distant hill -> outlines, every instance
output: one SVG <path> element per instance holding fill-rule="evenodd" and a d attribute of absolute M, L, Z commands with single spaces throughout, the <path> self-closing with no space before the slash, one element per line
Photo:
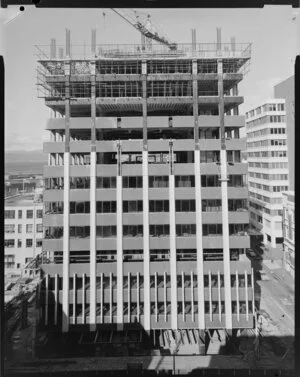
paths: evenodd
<path fill-rule="evenodd" d="M 5 151 L 5 163 L 22 162 L 41 162 L 43 163 L 47 161 L 47 154 L 45 153 L 41 150 L 34 150 L 32 151 L 21 150 L 17 151 Z"/>

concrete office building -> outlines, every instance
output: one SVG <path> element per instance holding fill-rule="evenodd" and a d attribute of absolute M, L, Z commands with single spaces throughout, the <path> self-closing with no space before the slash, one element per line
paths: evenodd
<path fill-rule="evenodd" d="M 283 198 L 283 225 L 284 247 L 284 257 L 283 259 L 285 268 L 294 278 L 295 268 L 295 195 L 293 191 L 282 192 Z"/>
<path fill-rule="evenodd" d="M 42 245 L 50 263 L 43 265 L 44 277 L 41 300 L 42 319 L 48 328 L 60 328 L 64 332 L 75 330 L 77 325 L 86 325 L 91 331 L 107 327 L 118 330 L 143 327 L 148 332 L 164 329 L 199 329 L 202 334 L 208 329 L 227 329 L 229 334 L 234 330 L 253 327 L 254 294 L 253 275 L 250 262 L 244 254 L 249 245 L 246 176 L 248 167 L 241 162 L 240 153 L 245 143 L 239 139 L 239 130 L 244 124 L 244 116 L 238 115 L 238 107 L 244 100 L 238 93 L 238 84 L 250 59 L 250 44 L 183 45 L 171 52 L 165 47 L 153 45 L 151 50 L 140 51 L 140 46 L 92 46 L 91 58 L 71 56 L 70 34 L 67 30 L 65 53 L 61 48 L 57 59 L 54 40 L 49 51 L 44 51 L 38 62 L 40 75 L 39 86 L 44 89 L 45 104 L 53 111 L 53 117 L 46 123 L 52 140 L 43 144 L 50 161 L 45 168 L 45 238 Z"/>
<path fill-rule="evenodd" d="M 256 229 L 262 232 L 264 239 L 264 243 L 269 245 L 274 248 L 283 242 L 282 227 L 282 192 L 288 190 L 288 170 L 287 141 L 285 117 L 285 101 L 282 99 L 270 99 L 260 106 L 253 109 L 246 113 L 247 153 L 248 151 L 248 175 L 249 197 L 250 224 Z"/>
<path fill-rule="evenodd" d="M 4 215 L 5 221 L 4 230 L 5 234 L 4 243 L 4 252 L 5 274 L 6 276 L 15 275 L 22 275 L 25 265 L 42 252 L 43 226 L 43 204 L 42 199 L 37 197 L 33 194 L 28 194 L 26 195 L 18 195 L 5 199 L 5 210 Z"/>
<path fill-rule="evenodd" d="M 289 166 L 289 190 L 294 191 L 295 189 L 295 78 L 296 77 L 292 76 L 287 79 L 274 86 L 274 98 L 285 99 L 285 119 L 287 130 L 287 150 Z"/>

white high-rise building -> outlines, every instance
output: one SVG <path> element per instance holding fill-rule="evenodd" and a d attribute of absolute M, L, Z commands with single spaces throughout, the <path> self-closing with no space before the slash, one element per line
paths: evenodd
<path fill-rule="evenodd" d="M 288 166 L 287 143 L 287 134 L 285 118 L 285 100 L 281 99 L 270 99 L 261 105 L 251 110 L 246 113 L 247 152 L 248 164 L 249 203 L 250 217 L 250 224 L 264 235 L 264 243 L 274 247 L 283 242 L 282 225 L 282 192 L 288 190 Z"/>

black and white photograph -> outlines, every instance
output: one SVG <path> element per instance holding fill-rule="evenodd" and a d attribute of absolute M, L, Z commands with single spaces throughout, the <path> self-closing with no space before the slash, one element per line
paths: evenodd
<path fill-rule="evenodd" d="M 4 320 L 4 368 L 6 377 L 117 376 L 158 375 L 295 377 L 295 215 L 295 59 L 300 50 L 300 10 L 287 5 L 267 5 L 262 8 L 103 8 L 79 9 L 22 7 L 18 5 L 0 9 L 0 46 L 5 68 L 4 211 Z"/>

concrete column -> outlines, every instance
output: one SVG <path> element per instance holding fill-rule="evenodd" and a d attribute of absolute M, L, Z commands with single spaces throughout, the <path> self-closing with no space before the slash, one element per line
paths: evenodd
<path fill-rule="evenodd" d="M 155 321 L 158 322 L 158 296 L 157 298 L 158 293 L 157 280 L 157 272 L 155 272 Z"/>
<path fill-rule="evenodd" d="M 73 277 L 73 323 L 75 326 L 76 322 L 76 275 L 74 272 Z"/>
<path fill-rule="evenodd" d="M 237 318 L 238 322 L 240 318 L 239 308 L 240 310 L 239 297 L 239 286 L 238 271 L 236 271 L 236 292 L 237 308 Z"/>
<path fill-rule="evenodd" d="M 194 137 L 195 145 L 194 158 L 195 180 L 195 188 L 196 210 L 196 237 L 197 259 L 197 271 L 198 301 L 198 326 L 201 331 L 205 329 L 205 319 L 204 296 L 204 288 L 203 277 L 204 273 L 203 268 L 203 254 L 202 231 L 202 206 L 201 183 L 200 149 L 199 148 L 199 119 L 198 96 L 198 87 L 197 74 L 198 70 L 197 63 L 196 59 L 192 61 L 193 85 L 193 105 L 194 127 Z"/>
<path fill-rule="evenodd" d="M 85 275 L 83 272 L 82 277 L 82 324 L 85 324 Z"/>
<path fill-rule="evenodd" d="M 63 292 L 62 315 L 62 332 L 69 332 L 69 281 L 70 275 L 69 271 L 70 241 L 69 237 L 70 215 L 69 206 L 70 172 L 70 61 L 66 61 L 65 64 L 65 130 L 65 141 L 64 164 L 64 203 L 63 226 Z"/>
<path fill-rule="evenodd" d="M 92 150 L 91 154 L 90 175 L 90 267 L 90 304 L 89 323 L 90 331 L 95 331 L 96 327 L 96 277 L 97 273 L 96 250 L 96 152 Z"/>
<path fill-rule="evenodd" d="M 144 272 L 143 270 L 144 276 L 144 327 L 146 331 L 150 331 L 150 323 L 151 325 L 150 316 L 150 261 L 149 238 L 149 196 L 148 189 L 149 185 L 148 172 L 148 149 L 147 126 L 147 62 L 142 60 L 142 100 L 143 122 L 143 150 L 142 154 L 143 160 L 143 237 L 144 259 Z"/>
<path fill-rule="evenodd" d="M 45 279 L 45 326 L 49 325 L 48 324 L 48 320 L 49 302 L 49 274 L 46 274 Z"/>
<path fill-rule="evenodd" d="M 138 271 L 137 273 L 137 291 L 136 289 L 137 293 L 137 318 L 140 323 L 140 275 Z"/>
<path fill-rule="evenodd" d="M 248 294 L 248 284 L 247 271 L 246 269 L 244 273 L 245 275 L 245 289 L 246 305 L 246 318 L 248 322 L 249 319 L 249 311 Z"/>
<path fill-rule="evenodd" d="M 123 330 L 123 232 L 122 209 L 122 177 L 121 166 L 122 168 L 121 161 L 121 144 L 118 144 L 118 164 L 117 187 L 117 326 L 118 330 Z"/>
<path fill-rule="evenodd" d="M 170 142 L 170 147 L 169 158 L 170 164 L 169 187 L 169 205 L 170 227 L 170 266 L 171 288 L 171 329 L 178 329 L 177 316 L 177 274 L 176 251 L 176 231 L 175 208 L 175 178 L 174 173 L 173 150 L 173 144 L 174 143 Z"/>
<path fill-rule="evenodd" d="M 113 321 L 112 310 L 113 304 L 112 306 L 113 302 L 113 296 L 112 281 L 112 272 L 110 272 L 110 323 L 114 322 Z"/>
<path fill-rule="evenodd" d="M 90 331 L 95 331 L 97 322 L 96 315 L 97 290 L 96 286 L 97 268 L 97 257 L 96 224 L 96 174 L 97 176 L 96 167 L 96 97 L 95 86 L 96 82 L 95 73 L 95 61 L 90 61 L 91 93 L 91 141 L 90 164 L 90 267 L 90 304 L 89 323 Z"/>
<path fill-rule="evenodd" d="M 238 87 L 236 84 L 233 88 L 233 96 L 238 96 Z M 239 115 L 239 111 L 238 106 L 237 106 L 233 108 L 233 115 Z"/>
<path fill-rule="evenodd" d="M 132 322 L 131 321 L 131 283 L 130 278 L 131 274 L 129 272 L 128 275 L 128 293 L 127 291 L 128 295 L 128 323 Z"/>
<path fill-rule="evenodd" d="M 221 322 L 221 286 L 220 275 L 220 271 L 218 271 L 218 297 L 219 313 L 219 319 Z"/>
<path fill-rule="evenodd" d="M 182 272 L 182 318 L 184 322 L 185 320 L 185 294 L 184 279 L 184 272 Z"/>
<path fill-rule="evenodd" d="M 192 315 L 192 319 L 193 323 L 195 321 L 194 310 L 194 285 L 193 276 L 193 272 L 191 272 L 191 307 Z"/>
<path fill-rule="evenodd" d="M 254 315 L 255 313 L 255 296 L 254 292 L 255 294 L 254 289 L 254 277 L 253 268 L 251 268 L 251 279 L 252 295 L 252 307 Z"/>
<path fill-rule="evenodd" d="M 103 273 L 101 273 L 100 278 L 100 292 L 101 296 L 100 307 L 100 317 L 101 323 L 105 322 L 103 320 L 103 301 L 104 297 L 103 280 Z"/>
<path fill-rule="evenodd" d="M 230 272 L 230 257 L 229 234 L 228 208 L 227 171 L 227 160 L 225 136 L 224 113 L 223 79 L 223 66 L 222 59 L 218 59 L 218 82 L 219 104 L 220 131 L 221 137 L 221 149 L 220 153 L 221 171 L 221 185 L 222 207 L 222 221 L 223 227 L 222 231 L 223 235 L 223 252 L 224 274 L 225 307 L 226 329 L 230 331 L 232 328 L 232 318 L 231 295 Z"/>
<path fill-rule="evenodd" d="M 58 299 L 59 301 L 58 292 L 58 275 L 56 272 L 55 277 L 55 299 L 54 297 L 55 301 L 54 316 L 54 324 L 57 325 L 57 321 L 58 307 Z"/>
<path fill-rule="evenodd" d="M 209 307 L 210 321 L 212 321 L 212 293 L 211 278 L 211 271 L 209 271 Z"/>
<path fill-rule="evenodd" d="M 167 289 L 166 276 L 166 272 L 164 272 L 164 317 L 166 323 L 167 321 Z"/>

